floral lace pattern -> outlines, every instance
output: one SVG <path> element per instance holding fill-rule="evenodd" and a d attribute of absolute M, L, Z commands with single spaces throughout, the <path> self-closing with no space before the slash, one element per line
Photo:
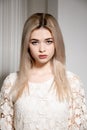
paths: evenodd
<path fill-rule="evenodd" d="M 77 76 L 70 72 L 67 72 L 67 76 L 69 80 L 71 87 L 72 93 L 72 97 L 69 104 L 66 102 L 61 103 L 56 100 L 55 92 L 52 90 L 49 92 L 50 87 L 53 81 L 53 78 L 46 82 L 37 84 L 29 83 L 30 94 L 28 95 L 24 92 L 22 96 L 18 99 L 16 103 L 13 105 L 12 101 L 9 97 L 10 86 L 15 83 L 15 81 L 17 77 L 17 73 L 13 73 L 8 76 L 5 80 L 2 87 L 0 94 L 0 130 L 87 130 L 87 113 L 85 101 L 84 90 L 81 82 L 78 78 Z"/>
<path fill-rule="evenodd" d="M 69 125 L 69 130 L 87 130 L 87 111 L 85 97 L 83 86 L 82 82 L 80 81 L 79 77 L 76 76 L 76 75 L 69 73 L 68 75 L 70 78 L 69 77 L 70 81 L 69 79 L 71 86 L 72 92 L 72 96 L 69 108 L 70 110 Z"/>
<path fill-rule="evenodd" d="M 0 97 L 0 130 L 14 130 L 13 123 L 13 112 L 14 114 L 13 104 L 10 98 L 9 97 L 9 92 L 11 88 L 10 89 L 11 84 L 13 84 L 15 80 L 16 76 L 16 73 L 12 74 L 10 74 L 5 80 L 3 84 L 3 87 L 1 88 Z M 10 78 L 11 76 L 11 80 Z"/>

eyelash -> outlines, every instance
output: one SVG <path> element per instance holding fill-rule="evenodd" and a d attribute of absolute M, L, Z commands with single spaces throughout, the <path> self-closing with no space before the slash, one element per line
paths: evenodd
<path fill-rule="evenodd" d="M 49 40 L 45 42 L 48 46 L 49 45 L 53 43 L 53 41 L 51 40 Z M 37 41 L 32 41 L 31 44 L 36 45 L 40 42 Z"/>
<path fill-rule="evenodd" d="M 52 44 L 54 42 L 50 40 L 49 40 L 45 42 L 48 44 Z"/>
<path fill-rule="evenodd" d="M 32 43 L 31 41 L 31 44 L 36 45 L 39 43 L 37 41 L 33 41 Z"/>

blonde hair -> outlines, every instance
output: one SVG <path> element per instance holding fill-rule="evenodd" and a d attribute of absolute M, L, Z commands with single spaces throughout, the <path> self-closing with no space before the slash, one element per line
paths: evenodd
<path fill-rule="evenodd" d="M 69 99 L 70 91 L 70 89 L 66 74 L 65 67 L 65 49 L 63 39 L 60 28 L 56 19 L 51 15 L 46 13 L 47 14 L 41 13 L 37 13 L 35 14 L 34 14 L 27 19 L 24 25 L 22 36 L 21 47 L 20 65 L 19 68 L 18 77 L 16 81 L 15 86 L 13 88 L 12 92 L 14 96 L 13 95 L 13 99 L 17 100 L 18 98 L 22 93 L 25 87 L 27 87 L 28 83 L 29 74 L 29 70 L 30 70 L 33 64 L 34 63 L 32 58 L 29 52 L 29 39 L 32 31 L 33 31 L 42 27 L 48 29 L 51 33 L 54 39 L 55 45 L 55 52 L 52 62 L 53 60 L 53 66 L 54 78 L 55 82 L 54 80 L 55 85 L 54 86 L 56 89 L 57 95 L 58 93 L 59 100 L 64 101 L 62 100 Z"/>

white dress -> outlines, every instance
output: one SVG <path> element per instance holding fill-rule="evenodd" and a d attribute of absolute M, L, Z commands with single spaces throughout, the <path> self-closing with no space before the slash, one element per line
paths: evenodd
<path fill-rule="evenodd" d="M 49 79 L 49 80 L 42 83 L 35 83 L 29 82 L 29 93 L 25 90 L 22 95 L 16 102 L 15 104 L 10 100 L 9 96 L 10 86 L 12 86 L 12 84 L 14 84 L 17 77 L 17 73 L 13 73 L 8 76 L 5 80 L 2 87 L 0 95 L 0 130 L 87 130 L 87 113 L 84 94 L 84 89 L 82 88 L 82 84 L 80 80 L 79 80 L 77 76 L 70 72 L 67 72 L 67 76 L 71 85 L 71 89 L 73 94 L 73 98 L 72 98 L 71 102 L 59 102 L 56 96 L 56 93 L 51 86 L 54 80 L 54 78 L 53 77 Z"/>

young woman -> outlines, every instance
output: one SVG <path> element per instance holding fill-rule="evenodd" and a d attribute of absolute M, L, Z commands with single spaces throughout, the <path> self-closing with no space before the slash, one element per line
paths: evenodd
<path fill-rule="evenodd" d="M 25 23 L 22 36 L 21 49 L 21 55 L 20 62 L 19 71 L 15 73 L 11 73 L 4 81 L 1 91 L 0 98 L 1 99 L 0 104 L 0 130 L 87 130 L 87 115 L 85 101 L 84 93 L 84 89 L 82 88 L 82 84 L 78 77 L 74 74 L 66 70 L 65 63 L 65 49 L 63 40 L 61 32 L 58 24 L 56 20 L 52 15 L 48 14 L 41 13 L 37 13 L 29 17 Z"/>

